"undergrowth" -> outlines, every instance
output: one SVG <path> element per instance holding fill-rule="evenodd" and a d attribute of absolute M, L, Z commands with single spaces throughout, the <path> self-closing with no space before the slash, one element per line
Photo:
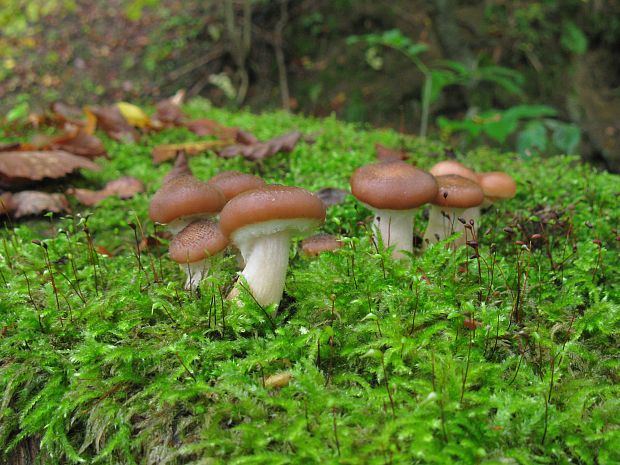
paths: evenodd
<path fill-rule="evenodd" d="M 72 181 L 92 187 L 126 174 L 145 180 L 148 192 L 127 201 L 110 199 L 87 211 L 76 208 L 72 216 L 19 223 L 6 221 L 1 235 L 0 366 L 0 461 L 8 460 L 26 439 L 40 441 L 39 463 L 172 464 L 344 463 L 348 464 L 451 463 L 518 464 L 560 463 L 619 464 L 618 332 L 620 292 L 619 177 L 599 172 L 567 156 L 527 161 L 481 148 L 457 157 L 477 170 L 504 170 L 516 177 L 518 196 L 484 213 L 477 247 L 451 251 L 438 245 L 398 263 L 374 245 L 368 231 L 369 212 L 351 197 L 330 209 L 323 230 L 343 237 L 344 248 L 311 260 L 292 251 L 285 296 L 278 312 L 257 307 L 247 294 L 237 306 L 223 299 L 236 273 L 233 258 L 221 258 L 197 294 L 183 291 L 184 273 L 166 257 L 166 243 L 138 249 L 136 242 L 156 234 L 147 214 L 148 202 L 170 165 L 153 167 L 150 152 L 154 144 L 197 139 L 184 129 L 174 129 L 151 135 L 140 145 L 122 145 L 106 139 L 110 160 L 99 161 L 103 170 Z M 451 154 L 441 144 L 402 136 L 392 131 L 372 131 L 330 120 L 313 120 L 283 114 L 226 113 L 194 100 L 186 111 L 247 129 L 264 139 L 298 128 L 307 136 L 291 154 L 280 154 L 258 165 L 239 159 L 225 160 L 209 154 L 190 159 L 195 174 L 203 180 L 226 168 L 261 174 L 266 180 L 317 190 L 324 187 L 348 188 L 348 176 L 357 167 L 374 160 L 374 143 L 404 147 L 413 154 L 413 162 L 425 168 Z M 264 385 L 268 377 L 281 371 L 293 376 L 281 389 Z M 420 236 L 425 226 L 424 212 L 417 213 L 416 230 Z"/>

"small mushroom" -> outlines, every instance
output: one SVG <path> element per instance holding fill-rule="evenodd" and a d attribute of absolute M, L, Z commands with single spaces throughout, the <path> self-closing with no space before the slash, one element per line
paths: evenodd
<path fill-rule="evenodd" d="M 313 257 L 318 255 L 323 252 L 334 251 L 342 247 L 342 242 L 332 235 L 322 233 L 308 237 L 301 242 L 301 250 L 306 256 Z"/>
<path fill-rule="evenodd" d="M 478 182 L 482 189 L 485 197 L 482 206 L 484 208 L 492 205 L 494 202 L 513 198 L 515 196 L 517 185 L 513 178 L 509 175 L 503 172 L 484 172 L 478 174 Z"/>
<path fill-rule="evenodd" d="M 236 171 L 224 171 L 211 178 L 208 182 L 209 185 L 215 186 L 221 190 L 228 201 L 239 194 L 248 190 L 259 188 L 265 185 L 264 180 L 256 176 Z"/>
<path fill-rule="evenodd" d="M 207 275 L 209 268 L 209 258 L 223 250 L 228 244 L 228 240 L 222 233 L 217 223 L 207 219 L 192 222 L 176 235 L 171 242 L 169 248 L 169 252 L 171 259 L 178 263 L 183 271 L 187 272 L 187 279 L 185 285 L 185 289 L 196 289 L 203 278 Z"/>
<path fill-rule="evenodd" d="M 225 235 L 240 249 L 246 264 L 241 274 L 246 281 L 253 296 L 262 307 L 280 303 L 283 292 L 289 256 L 290 237 L 294 234 L 306 234 L 324 221 L 326 212 L 324 204 L 314 195 L 302 188 L 277 185 L 269 185 L 240 194 L 227 203 L 220 215 L 220 226 Z M 234 289 L 229 298 L 234 297 L 237 293 Z"/>
<path fill-rule="evenodd" d="M 191 222 L 198 219 L 207 218 L 218 213 L 226 203 L 224 195 L 219 189 L 202 182 L 190 174 L 181 174 L 170 179 L 162 185 L 152 198 L 149 208 L 149 215 L 153 221 L 167 225 L 167 229 L 175 235 Z"/>
<path fill-rule="evenodd" d="M 429 171 L 433 176 L 458 175 L 465 178 L 478 183 L 478 177 L 476 173 L 472 170 L 461 163 L 457 161 L 453 160 L 445 160 L 435 164 Z"/>
<path fill-rule="evenodd" d="M 469 179 L 456 175 L 436 176 L 439 188 L 431 207 L 428 225 L 424 237 L 425 244 L 438 242 L 448 237 L 461 227 L 465 229 L 465 225 L 458 220 L 463 219 L 467 225 L 472 218 L 464 217 L 466 209 L 481 205 L 484 197 L 482 190 L 477 183 Z M 450 246 L 454 247 L 465 244 L 467 233 L 465 232 L 462 237 L 455 239 Z"/>
<path fill-rule="evenodd" d="M 437 193 L 437 183 L 432 175 L 409 164 L 401 161 L 389 161 L 367 165 L 357 169 L 351 177 L 350 182 L 352 193 L 358 200 L 375 213 L 374 228 L 386 247 L 394 246 L 393 258 L 404 258 L 403 251 L 412 253 L 413 249 L 413 220 L 418 207 L 433 200 Z"/>

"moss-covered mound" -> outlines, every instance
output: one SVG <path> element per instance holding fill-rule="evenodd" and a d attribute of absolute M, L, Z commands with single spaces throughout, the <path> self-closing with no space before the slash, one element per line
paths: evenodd
<path fill-rule="evenodd" d="M 154 235 L 147 213 L 148 202 L 170 165 L 153 167 L 150 153 L 154 144 L 195 139 L 187 130 L 176 129 L 154 134 L 139 146 L 105 142 L 112 159 L 100 161 L 103 171 L 85 176 L 90 187 L 126 174 L 145 180 L 148 192 L 127 201 L 109 198 L 98 207 L 67 217 L 29 223 L 4 223 L 0 269 L 0 462 L 15 461 L 28 443 L 37 450 L 38 463 L 253 464 L 265 463 L 442 464 L 619 463 L 618 332 L 620 294 L 619 177 L 593 170 L 568 157 L 528 161 L 482 148 L 456 157 L 477 170 L 506 170 L 519 184 L 518 195 L 483 214 L 479 247 L 451 251 L 438 245 L 398 263 L 374 246 L 368 231 L 369 212 L 348 195 L 343 203 L 330 207 L 324 231 L 342 236 L 345 248 L 310 260 L 292 250 L 285 297 L 277 314 L 261 309 L 245 295 L 240 306 L 223 300 L 236 272 L 234 256 L 219 259 L 197 295 L 183 290 L 184 274 L 151 239 L 149 248 L 136 249 L 136 237 Z M 425 168 L 448 155 L 441 144 L 404 137 L 392 131 L 368 131 L 336 121 L 306 119 L 279 113 L 260 115 L 225 113 L 196 102 L 186 107 L 189 113 L 247 129 L 263 140 L 297 128 L 307 136 L 290 154 L 279 154 L 261 164 L 206 155 L 190 159 L 196 176 L 205 179 L 226 168 L 259 174 L 269 181 L 318 190 L 325 187 L 347 189 L 351 171 L 375 159 L 375 143 L 407 148 L 415 164 Z M 427 221 L 420 210 L 415 225 L 420 236 Z M 278 381 L 269 376 L 285 372 Z"/>

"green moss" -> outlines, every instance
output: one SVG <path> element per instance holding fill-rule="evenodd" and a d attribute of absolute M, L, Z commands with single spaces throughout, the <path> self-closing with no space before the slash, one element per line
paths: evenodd
<path fill-rule="evenodd" d="M 146 206 L 170 165 L 152 166 L 150 151 L 155 144 L 199 139 L 185 130 L 175 129 L 148 136 L 139 144 L 123 145 L 105 140 L 111 159 L 101 161 L 101 173 L 86 173 L 78 185 L 98 186 L 121 175 L 134 175 L 147 183 L 147 192 L 128 201 L 109 199 L 96 208 L 75 213 L 74 217 L 19 224 L 6 223 L 2 235 L 0 322 L 0 449 L 7 459 L 25 437 L 41 439 L 43 463 L 211 463 L 234 464 L 267 463 L 486 463 L 618 463 L 620 405 L 616 378 L 620 291 L 618 177 L 597 171 L 567 156 L 526 161 L 482 147 L 459 158 L 478 170 L 503 169 L 513 174 L 519 185 L 518 196 L 483 215 L 480 273 L 471 249 L 451 252 L 437 246 L 400 263 L 374 248 L 363 222 L 371 214 L 349 196 L 344 203 L 330 208 L 324 230 L 344 236 L 345 248 L 310 260 L 292 252 L 285 299 L 272 323 L 247 295 L 237 307 L 223 299 L 235 273 L 232 257 L 220 259 L 197 297 L 182 290 L 184 275 L 167 257 L 163 246 L 142 252 L 138 266 L 130 221 L 153 233 Z M 189 114 L 248 129 L 263 139 L 298 129 L 314 141 L 300 142 L 292 153 L 278 155 L 258 165 L 239 159 L 224 160 L 210 154 L 190 159 L 196 175 L 205 179 L 221 170 L 236 169 L 263 175 L 267 181 L 298 185 L 314 191 L 326 186 L 347 189 L 351 170 L 374 159 L 374 143 L 408 148 L 417 164 L 425 168 L 445 156 L 442 144 L 344 124 L 333 119 L 308 119 L 281 113 L 228 113 L 195 100 L 186 107 Z M 263 387 L 264 378 L 282 370 L 294 375 L 290 383 L 278 391 Z M 112 257 L 91 254 L 85 224 L 94 245 L 113 252 Z M 44 234 L 51 265 L 47 267 L 43 248 L 30 242 Z M 529 241 L 532 234 L 544 234 L 528 249 L 514 241 Z M 425 224 L 422 211 L 415 222 L 420 233 Z"/>

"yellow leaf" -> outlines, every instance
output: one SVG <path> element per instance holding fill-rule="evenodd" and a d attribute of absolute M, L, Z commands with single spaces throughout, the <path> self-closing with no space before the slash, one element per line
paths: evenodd
<path fill-rule="evenodd" d="M 135 105 L 125 102 L 118 102 L 116 105 L 120 112 L 130 125 L 141 128 L 147 127 L 150 123 L 150 119 L 142 109 Z"/>

